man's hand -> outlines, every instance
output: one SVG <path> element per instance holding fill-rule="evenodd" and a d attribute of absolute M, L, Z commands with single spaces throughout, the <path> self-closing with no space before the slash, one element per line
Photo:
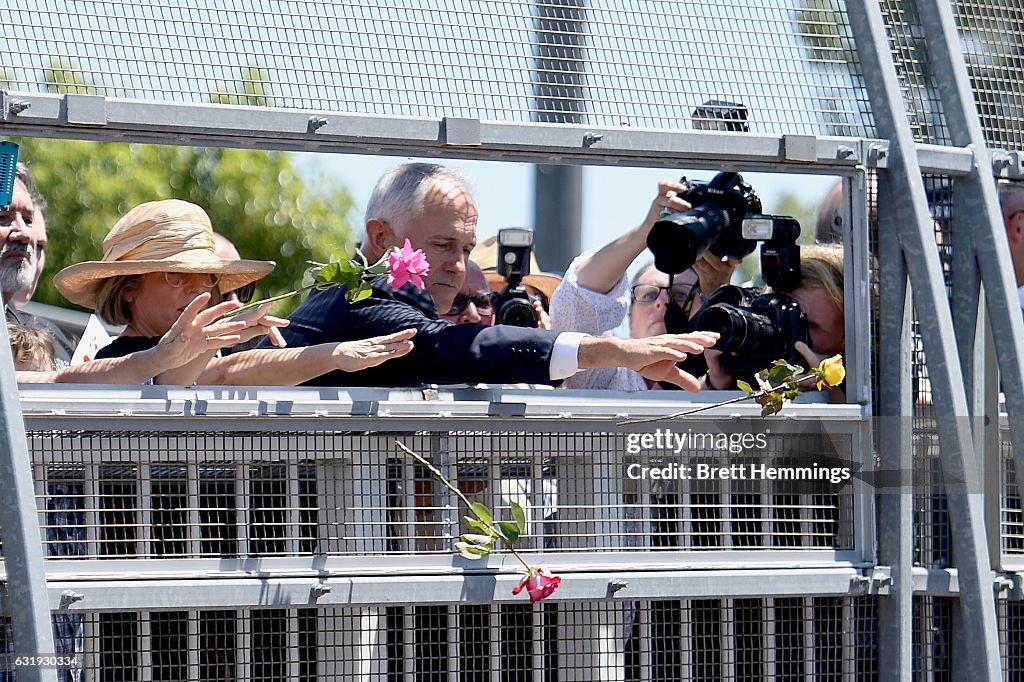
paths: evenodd
<path fill-rule="evenodd" d="M 707 332 L 695 332 L 680 335 L 668 334 L 638 339 L 621 339 L 614 337 L 587 337 L 580 342 L 578 364 L 581 369 L 600 367 L 626 367 L 638 372 L 647 379 L 668 382 L 695 393 L 699 391 L 699 382 L 695 377 L 677 368 L 675 364 L 687 358 L 687 354 L 700 353 L 717 342 L 719 334 Z"/>

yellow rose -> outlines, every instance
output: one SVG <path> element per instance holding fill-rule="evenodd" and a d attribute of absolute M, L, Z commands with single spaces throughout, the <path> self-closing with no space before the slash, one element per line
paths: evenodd
<path fill-rule="evenodd" d="M 831 387 L 839 386 L 845 378 L 846 374 L 841 355 L 835 355 L 831 357 L 824 359 L 819 365 L 815 371 L 817 378 L 817 389 L 820 390 L 826 386 Z"/>

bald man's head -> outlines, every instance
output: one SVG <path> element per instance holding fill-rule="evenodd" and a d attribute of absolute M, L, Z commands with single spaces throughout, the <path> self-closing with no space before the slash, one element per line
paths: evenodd
<path fill-rule="evenodd" d="M 241 260 L 240 254 L 234 244 L 220 233 L 214 232 L 214 254 L 218 257 L 225 260 Z"/>
<path fill-rule="evenodd" d="M 449 312 L 456 311 L 452 314 L 441 314 L 442 318 L 455 323 L 475 322 L 490 325 L 494 323 L 494 303 L 496 296 L 490 289 L 483 271 L 474 261 L 467 261 L 465 280 L 457 295 Z"/>

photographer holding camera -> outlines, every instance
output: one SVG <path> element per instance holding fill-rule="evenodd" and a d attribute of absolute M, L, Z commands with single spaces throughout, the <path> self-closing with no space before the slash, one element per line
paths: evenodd
<path fill-rule="evenodd" d="M 541 271 L 533 251 L 533 232 L 527 228 L 502 228 L 498 233 L 479 242 L 470 255 L 470 259 L 480 265 L 490 290 L 495 294 L 494 324 L 507 324 L 545 329 L 551 329 L 550 317 L 547 311 L 551 295 L 561 281 L 561 276 Z"/>
<path fill-rule="evenodd" d="M 801 254 L 799 285 L 786 294 L 772 293 L 754 299 L 786 302 L 790 299 L 797 304 L 796 317 L 784 314 L 764 316 L 772 321 L 772 328 L 762 330 L 753 325 L 746 328 L 744 340 L 730 343 L 726 332 L 718 345 L 736 348 L 727 360 L 721 350 L 708 349 L 705 353 L 709 371 L 702 379 L 702 385 L 711 390 L 734 389 L 736 385 L 735 367 L 741 367 L 750 372 L 757 371 L 756 365 L 767 365 L 775 359 L 782 358 L 812 367 L 825 358 L 845 351 L 843 252 L 841 247 L 832 245 L 803 247 Z M 693 322 L 693 328 L 717 331 L 730 324 L 719 322 L 725 315 L 708 314 L 716 303 L 709 300 L 709 306 L 702 309 Z M 753 301 L 751 305 L 737 307 L 746 312 L 761 312 Z M 840 392 L 832 397 L 841 398 Z"/>
<path fill-rule="evenodd" d="M 673 181 L 662 181 L 643 222 L 599 249 L 588 251 L 574 259 L 551 298 L 550 310 L 553 329 L 609 336 L 628 315 L 630 338 L 645 338 L 666 333 L 666 315 L 674 306 L 685 318 L 696 311 L 706 297 L 728 281 L 741 259 L 716 256 L 709 252 L 684 272 L 675 276 L 669 290 L 669 275 L 648 264 L 629 282 L 626 277 L 626 269 L 646 248 L 649 232 L 664 214 L 691 210 L 691 204 L 677 195 L 686 191 L 686 185 Z M 602 368 L 579 373 L 562 383 L 564 388 L 638 391 L 659 387 L 635 372 L 624 368 Z"/>

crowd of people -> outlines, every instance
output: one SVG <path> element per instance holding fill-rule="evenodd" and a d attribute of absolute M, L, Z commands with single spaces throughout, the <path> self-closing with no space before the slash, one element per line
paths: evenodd
<path fill-rule="evenodd" d="M 231 315 L 252 298 L 255 284 L 274 269 L 275 262 L 243 259 L 234 245 L 215 232 L 203 208 L 181 200 L 150 201 L 130 209 L 108 232 L 100 259 L 68 266 L 54 276 L 54 285 L 68 301 L 92 310 L 107 324 L 123 326 L 121 334 L 87 363 L 70 364 L 74 346 L 54 324 L 19 310 L 32 296 L 44 268 L 46 242 L 45 203 L 26 165 L 19 164 L 12 203 L 0 216 L 0 283 L 19 382 L 384 386 L 465 383 L 524 383 L 637 391 L 678 387 L 690 390 L 735 388 L 735 378 L 723 371 L 716 330 L 688 324 L 717 289 L 733 280 L 740 259 L 715 256 L 709 248 L 687 271 L 670 275 L 647 263 L 628 281 L 627 270 L 646 249 L 648 233 L 662 215 L 690 210 L 679 183 L 662 181 L 643 221 L 605 245 L 577 256 L 562 276 L 541 272 L 536 263 L 524 281 L 539 320 L 536 328 L 495 323 L 503 278 L 497 274 L 494 237 L 477 245 L 477 206 L 465 177 L 438 164 L 406 163 L 389 170 L 376 184 L 365 211 L 361 249 L 371 263 L 406 241 L 423 252 L 430 266 L 422 291 L 410 284 L 393 289 L 383 277 L 372 282 L 372 295 L 353 303 L 340 288 L 316 289 L 285 319 L 267 314 L 270 303 Z M 806 319 L 807 334 L 795 349 L 811 365 L 845 348 L 842 245 L 802 247 L 799 285 L 785 293 L 797 302 Z M 1006 184 L 1000 189 L 1009 244 L 1024 305 L 1024 189 Z M 840 192 L 832 191 L 819 214 L 818 241 L 841 241 Z M 626 320 L 629 338 L 613 335 Z"/>

